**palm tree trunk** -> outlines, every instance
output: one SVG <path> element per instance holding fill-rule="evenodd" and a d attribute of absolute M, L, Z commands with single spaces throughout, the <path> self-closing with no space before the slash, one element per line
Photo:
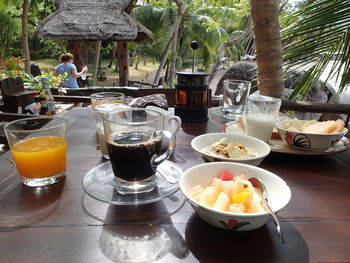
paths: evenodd
<path fill-rule="evenodd" d="M 96 42 L 95 53 L 94 69 L 93 72 L 93 86 L 95 86 L 97 81 L 98 66 L 99 64 L 100 57 L 101 43 L 102 41 L 100 40 Z"/>
<path fill-rule="evenodd" d="M 168 86 L 172 87 L 174 86 L 175 72 L 176 61 L 177 43 L 178 36 L 180 25 L 182 18 L 187 6 L 180 0 L 173 0 L 177 6 L 178 8 L 178 12 L 175 23 L 174 28 L 173 34 L 171 47 L 172 49 L 170 67 L 169 77 L 167 82 Z"/>
<path fill-rule="evenodd" d="M 117 47 L 116 47 L 115 43 L 112 43 L 112 45 L 111 58 L 109 63 L 108 68 L 112 68 L 113 61 L 115 60 L 116 51 Z"/>
<path fill-rule="evenodd" d="M 136 59 L 135 65 L 135 69 L 138 70 L 138 67 L 140 59 L 141 56 L 139 55 L 137 55 L 135 59 Z"/>
<path fill-rule="evenodd" d="M 256 51 L 256 55 L 258 78 L 258 86 L 260 94 L 280 98 L 283 96 L 284 85 L 283 82 L 282 55 L 282 49 L 278 13 L 278 4 L 277 0 L 250 0 L 251 6 L 251 14 L 253 22 L 254 42 Z"/>
<path fill-rule="evenodd" d="M 171 37 L 168 42 L 165 48 L 161 57 L 160 65 L 159 66 L 154 79 L 153 83 L 156 85 L 158 85 L 161 73 L 167 61 L 167 57 L 169 52 L 172 41 L 172 37 Z"/>
<path fill-rule="evenodd" d="M 25 68 L 25 72 L 30 73 L 30 55 L 28 39 L 28 20 L 29 4 L 29 0 L 23 0 L 23 4 L 22 23 L 22 45 L 23 53 Z"/>
<path fill-rule="evenodd" d="M 138 45 L 139 44 L 135 44 L 134 51 L 133 49 L 132 57 L 130 63 L 131 68 L 135 62 L 137 53 Z"/>
<path fill-rule="evenodd" d="M 225 42 L 220 45 L 218 50 L 216 56 L 215 62 L 212 68 L 211 74 L 208 81 L 210 86 L 210 84 L 214 78 L 220 66 L 222 57 L 223 57 L 226 46 L 227 47 L 235 45 L 240 42 L 248 36 L 251 32 L 250 28 L 249 30 L 246 30 L 243 32 L 237 37 L 233 39 L 231 39 Z"/>

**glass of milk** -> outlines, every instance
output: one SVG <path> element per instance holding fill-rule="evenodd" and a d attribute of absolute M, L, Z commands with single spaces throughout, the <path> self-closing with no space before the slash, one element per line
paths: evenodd
<path fill-rule="evenodd" d="M 249 96 L 251 84 L 250 82 L 242 80 L 232 80 L 226 79 L 228 80 L 224 80 L 223 89 L 223 106 L 222 111 L 225 118 L 233 120 L 238 120 L 241 116 L 244 110 L 246 103 L 248 95 Z"/>
<path fill-rule="evenodd" d="M 246 134 L 253 137 L 260 139 L 267 142 L 271 139 L 272 132 L 276 122 L 278 120 L 279 112 L 281 104 L 281 100 L 276 98 L 254 94 L 248 97 L 246 110 L 245 114 L 246 118 Z"/>
<path fill-rule="evenodd" d="M 108 151 L 105 139 L 105 136 L 103 124 L 103 117 L 102 119 L 103 114 L 108 112 L 117 110 L 120 109 L 129 108 L 131 107 L 123 104 L 111 103 L 106 103 L 104 104 L 99 104 L 95 106 L 94 111 L 95 116 L 96 120 L 96 124 L 98 139 L 100 146 L 101 153 L 104 159 L 109 159 Z"/>

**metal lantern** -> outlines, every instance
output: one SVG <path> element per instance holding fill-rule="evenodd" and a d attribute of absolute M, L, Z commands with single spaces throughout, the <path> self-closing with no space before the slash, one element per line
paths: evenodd
<path fill-rule="evenodd" d="M 191 42 L 191 47 L 193 50 L 193 61 L 192 72 L 176 72 L 175 97 L 175 115 L 179 116 L 183 122 L 199 122 L 208 120 L 208 109 L 210 101 L 211 94 L 209 89 L 208 82 L 209 74 L 201 72 L 194 72 L 195 62 L 195 50 L 199 47 L 199 43 L 195 41 Z"/>

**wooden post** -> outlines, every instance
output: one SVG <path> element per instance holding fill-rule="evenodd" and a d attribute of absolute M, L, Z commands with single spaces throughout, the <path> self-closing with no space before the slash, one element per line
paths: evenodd
<path fill-rule="evenodd" d="M 129 74 L 129 64 L 128 45 L 128 41 L 123 40 L 119 40 L 121 41 L 118 41 L 118 54 L 119 74 L 119 85 L 122 86 L 128 86 Z"/>
<path fill-rule="evenodd" d="M 82 56 L 80 48 L 80 44 L 79 41 L 75 40 L 71 40 L 73 41 L 70 41 L 69 49 L 72 54 L 73 54 L 74 58 L 74 64 L 77 68 L 78 72 L 82 70 L 82 69 L 85 65 L 83 56 Z"/>

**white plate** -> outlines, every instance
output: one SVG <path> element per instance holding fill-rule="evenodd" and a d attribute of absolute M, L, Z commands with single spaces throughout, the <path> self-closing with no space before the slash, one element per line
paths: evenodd
<path fill-rule="evenodd" d="M 345 151 L 350 149 L 350 140 L 344 136 L 343 138 L 331 147 L 322 151 L 309 151 L 301 150 L 294 148 L 290 146 L 281 139 L 271 139 L 269 143 L 272 152 L 288 154 L 299 155 L 327 155 L 334 154 Z M 233 121 L 235 122 L 230 122 L 223 125 L 222 130 L 224 132 L 236 134 L 241 134 L 241 135 L 245 134 L 243 130 L 240 125 L 239 121 Z"/>

